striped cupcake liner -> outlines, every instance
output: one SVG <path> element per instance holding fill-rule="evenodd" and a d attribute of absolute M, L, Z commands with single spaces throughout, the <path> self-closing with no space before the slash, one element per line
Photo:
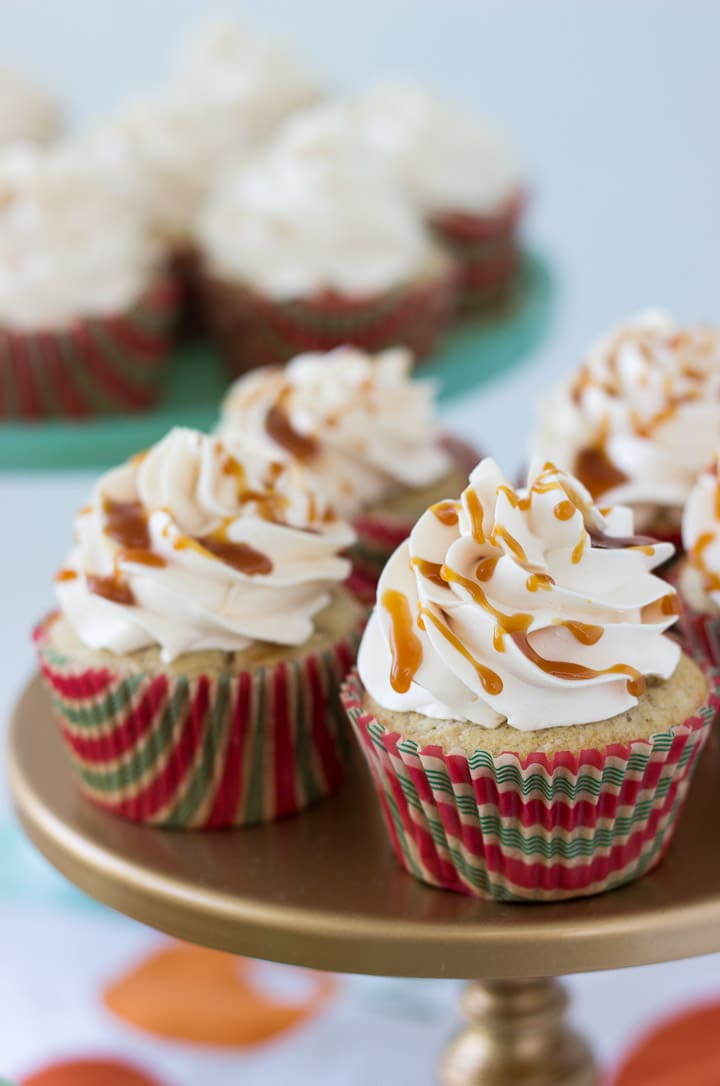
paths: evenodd
<path fill-rule="evenodd" d="M 417 359 L 431 353 L 439 336 L 451 321 L 457 303 L 457 279 L 454 263 L 441 261 L 438 272 L 372 297 L 350 298 L 329 292 L 298 300 L 282 302 L 243 286 L 210 279 L 205 283 L 208 319 L 231 375 L 236 376 L 258 366 L 284 363 L 299 353 L 310 351 L 325 352 L 342 345 L 351 344 L 373 352 L 401 344 L 410 348 Z"/>
<path fill-rule="evenodd" d="M 707 613 L 695 612 L 684 599 L 682 609 L 678 623 L 675 628 L 680 637 L 684 649 L 702 666 L 720 669 L 720 617 Z"/>
<path fill-rule="evenodd" d="M 517 240 L 517 229 L 526 203 L 525 194 L 517 193 L 502 209 L 492 216 L 477 216 L 466 213 L 450 212 L 432 217 L 430 224 L 437 240 L 451 252 L 459 267 L 460 295 L 459 307 L 461 312 L 468 315 L 484 311 L 501 304 L 508 298 L 521 264 L 521 252 Z"/>
<path fill-rule="evenodd" d="M 343 685 L 342 700 L 371 772 L 392 846 L 401 865 L 419 880 L 452 891 L 504 901 L 553 901 L 600 893 L 640 877 L 660 861 L 669 844 L 698 757 L 720 708 L 720 674 L 708 671 L 711 691 L 707 704 L 683 724 L 645 739 L 580 753 L 536 754 L 524 757 L 509 752 L 498 755 L 479 750 L 470 757 L 445 753 L 440 746 L 424 747 L 387 729 L 363 707 L 363 688 L 354 670 Z"/>
<path fill-rule="evenodd" d="M 346 585 L 363 604 L 374 605 L 378 580 L 387 561 L 400 544 L 408 537 L 417 519 L 407 520 L 385 514 L 367 513 L 353 519 L 352 525 L 356 535 L 356 542 L 348 553 L 352 563 L 352 570 Z M 475 447 L 458 439 L 445 434 L 441 443 L 451 456 L 455 467 L 468 476 L 483 456 Z M 457 495 L 444 495 L 444 497 L 454 497 Z"/>
<path fill-rule="evenodd" d="M 354 633 L 325 650 L 303 658 L 239 673 L 190 677 L 159 673 L 120 674 L 107 667 L 83 667 L 50 646 L 48 619 L 33 634 L 43 676 L 51 695 L 53 711 L 81 791 L 95 803 L 114 814 L 143 823 L 187 829 L 212 829 L 265 822 L 296 813 L 339 788 L 350 743 L 339 697 L 339 685 L 355 657 L 359 634 Z"/>
<path fill-rule="evenodd" d="M 36 420 L 60 417 L 83 417 L 142 410 L 151 406 L 157 398 L 172 340 L 177 294 L 172 279 L 165 276 L 148 289 L 130 312 L 112 317 L 82 320 L 61 331 L 19 332 L 0 327 L 0 419 Z"/>

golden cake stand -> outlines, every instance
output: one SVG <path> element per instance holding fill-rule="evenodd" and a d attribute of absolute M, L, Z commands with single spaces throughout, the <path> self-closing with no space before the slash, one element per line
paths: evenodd
<path fill-rule="evenodd" d="M 139 826 L 105 814 L 83 799 L 75 790 L 41 682 L 36 678 L 27 688 L 14 713 L 9 736 L 9 779 L 21 822 L 38 849 L 72 882 L 99 901 L 174 936 L 229 952 L 333 971 L 414 977 L 478 978 L 463 993 L 463 1010 L 469 1024 L 442 1056 L 438 1077 L 445 1086 L 589 1086 L 595 1079 L 589 1047 L 565 1025 L 566 997 L 555 976 L 687 957 L 720 950 L 720 865 L 715 859 L 720 833 L 719 753 L 713 741 L 702 757 L 674 843 L 659 869 L 632 885 L 596 898 L 546 905 L 496 904 L 427 888 L 403 872 L 393 859 L 364 766 L 355 764 L 341 793 L 297 817 L 265 826 L 233 831 L 182 833 Z"/>

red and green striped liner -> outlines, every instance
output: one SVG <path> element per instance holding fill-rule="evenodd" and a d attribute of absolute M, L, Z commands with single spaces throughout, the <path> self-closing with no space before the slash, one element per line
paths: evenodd
<path fill-rule="evenodd" d="M 720 668 L 720 617 L 714 614 L 695 611 L 681 595 L 682 609 L 675 631 L 679 636 L 685 651 L 690 655 L 702 666 Z M 677 573 L 673 578 L 673 583 L 679 589 Z"/>
<path fill-rule="evenodd" d="M 359 634 L 353 633 L 326 650 L 250 671 L 193 677 L 163 673 L 122 674 L 107 667 L 89 668 L 54 650 L 49 633 L 51 618 L 35 629 L 34 638 L 44 680 L 50 692 L 54 712 L 81 791 L 95 803 L 114 814 L 143 823 L 187 829 L 212 829 L 266 822 L 298 812 L 339 788 L 350 743 L 339 695 L 339 685 L 355 657 Z"/>
<path fill-rule="evenodd" d="M 486 311 L 502 304 L 508 298 L 521 264 L 521 254 L 517 237 L 518 226 L 525 207 L 525 193 L 516 193 L 495 214 L 483 216 L 451 211 L 433 216 L 430 225 L 438 241 L 448 249 L 458 264 L 460 292 L 459 307 L 462 314 L 470 315 Z"/>
<path fill-rule="evenodd" d="M 283 364 L 299 353 L 310 351 L 325 352 L 348 343 L 373 352 L 397 345 L 408 345 L 416 358 L 422 358 L 432 351 L 440 335 L 452 320 L 457 304 L 457 277 L 453 261 L 441 259 L 437 271 L 375 296 L 349 297 L 329 292 L 285 302 L 267 296 L 246 286 L 210 279 L 205 283 L 208 319 L 231 375 L 236 376 L 258 366 Z"/>
<path fill-rule="evenodd" d="M 521 756 L 511 752 L 495 755 L 479 749 L 469 758 L 432 745 L 424 747 L 387 729 L 363 707 L 363 686 L 354 670 L 342 688 L 343 703 L 371 771 L 392 845 L 400 864 L 420 881 L 452 891 L 504 901 L 554 901 L 604 892 L 642 876 L 660 861 L 669 844 L 698 757 L 720 709 L 720 674 L 709 671 L 709 701 L 684 723 L 646 739 L 580 752 Z"/>
<path fill-rule="evenodd" d="M 416 520 L 407 520 L 378 513 L 365 513 L 354 518 L 352 524 L 357 540 L 348 553 L 352 563 L 352 570 L 346 585 L 361 602 L 370 606 L 374 604 L 378 580 L 387 561 L 400 544 L 408 537 Z M 441 443 L 451 456 L 455 466 L 468 476 L 483 456 L 474 446 L 445 434 Z M 443 495 L 451 499 L 457 495 Z M 425 511 L 418 509 L 418 516 Z"/>
<path fill-rule="evenodd" d="M 172 278 L 165 275 L 150 287 L 130 311 L 113 317 L 82 320 L 60 331 L 21 332 L 0 327 L 0 419 L 38 420 L 63 417 L 79 418 L 141 410 L 151 407 L 157 399 L 172 341 L 177 293 Z"/>

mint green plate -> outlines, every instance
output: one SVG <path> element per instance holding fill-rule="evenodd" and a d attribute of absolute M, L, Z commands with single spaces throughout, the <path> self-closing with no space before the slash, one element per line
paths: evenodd
<path fill-rule="evenodd" d="M 176 351 L 163 401 L 156 410 L 144 414 L 88 420 L 64 420 L 36 423 L 0 423 L 0 470 L 105 469 L 123 461 L 133 453 L 152 444 L 172 426 L 178 424 L 206 430 L 214 424 L 227 383 L 219 356 L 208 343 L 199 343 L 182 346 Z M 541 341 L 549 324 L 555 282 L 548 266 L 535 254 L 527 254 L 513 299 L 502 314 L 463 324 L 447 335 L 434 355 L 418 368 L 418 375 L 433 377 L 440 383 L 440 400 L 449 401 L 477 387 L 521 361 Z"/>

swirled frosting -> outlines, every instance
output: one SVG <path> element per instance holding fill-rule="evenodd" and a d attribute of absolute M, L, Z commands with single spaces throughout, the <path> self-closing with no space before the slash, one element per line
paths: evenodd
<path fill-rule="evenodd" d="M 268 368 L 249 373 L 234 384 L 224 402 L 219 433 L 229 443 L 247 437 L 270 444 L 274 455 L 284 459 L 295 456 L 303 461 L 320 491 L 346 517 L 385 498 L 398 488 L 420 488 L 437 481 L 452 468 L 451 458 L 440 442 L 440 435 L 434 415 L 434 389 L 431 383 L 410 380 L 412 357 L 405 348 L 387 349 L 374 356 L 348 345 L 325 354 L 311 353 L 299 355 L 284 368 Z"/>
<path fill-rule="evenodd" d="M 507 145 L 498 132 L 482 121 L 439 99 L 421 85 L 408 81 L 382 84 L 366 92 L 320 105 L 297 118 L 281 137 L 312 142 L 330 156 L 348 139 L 354 140 L 358 157 L 368 153 L 394 174 L 415 206 L 425 215 L 456 211 L 480 215 L 493 213 L 518 190 L 518 174 Z"/>
<path fill-rule="evenodd" d="M 291 114 L 310 105 L 319 99 L 323 91 L 319 81 L 284 43 L 250 30 L 229 20 L 221 19 L 205 24 L 189 39 L 181 52 L 176 77 L 178 83 L 198 93 L 209 101 L 231 105 L 246 129 L 255 138 L 265 138 Z"/>
<path fill-rule="evenodd" d="M 584 488 L 570 475 L 538 460 L 531 465 L 526 488 L 514 490 L 491 459 L 479 463 L 459 501 L 440 502 L 420 517 L 409 539 L 392 555 L 379 581 L 377 603 L 365 633 L 359 655 L 359 674 L 372 697 L 386 709 L 418 712 L 430 717 L 463 720 L 491 728 L 505 722 L 520 730 L 595 722 L 625 711 L 636 704 L 649 676 L 669 677 L 676 667 L 681 650 L 664 632 L 674 622 L 678 610 L 674 590 L 650 571 L 671 556 L 673 547 L 633 537 L 633 515 L 627 507 L 615 507 L 601 514 Z"/>
<path fill-rule="evenodd" d="M 682 569 L 681 580 L 683 594 L 694 609 L 703 612 L 717 612 L 720 608 L 720 463 L 716 458 L 698 477 L 688 496 L 683 515 L 682 526 L 682 538 L 687 557 Z"/>
<path fill-rule="evenodd" d="M 0 325 L 15 329 L 56 330 L 79 318 L 120 314 L 133 305 L 157 273 L 161 260 L 160 248 L 151 236 L 135 194 L 132 178 L 99 162 L 85 147 L 68 145 L 57 150 L 41 151 L 19 146 L 0 153 Z"/>
<path fill-rule="evenodd" d="M 337 553 L 354 540 L 353 533 L 306 484 L 300 468 L 273 461 L 255 449 L 231 452 L 217 439 L 188 429 L 175 429 L 150 450 L 100 478 L 89 504 L 76 518 L 77 541 L 57 579 L 57 595 L 62 612 L 84 645 L 124 653 L 159 644 L 165 662 L 185 653 L 209 649 L 237 652 L 258 641 L 287 645 L 302 645 L 313 633 L 313 617 L 329 603 L 329 588 L 348 574 L 350 564 Z"/>
<path fill-rule="evenodd" d="M 338 154 L 328 155 L 311 143 L 281 141 L 244 168 L 228 174 L 216 187 L 199 219 L 198 235 L 209 269 L 220 278 L 245 281 L 274 297 L 289 299 L 327 290 L 358 296 L 382 292 L 424 272 L 438 254 L 426 229 L 388 173 L 361 158 L 349 142 Z"/>
<path fill-rule="evenodd" d="M 59 113 L 56 105 L 51 96 L 19 72 L 0 65 L 0 146 L 16 143 L 46 144 L 56 136 L 59 126 Z"/>
<path fill-rule="evenodd" d="M 637 524 L 650 524 L 658 507 L 666 509 L 679 524 L 680 513 L 694 480 L 720 444 L 720 335 L 716 329 L 702 326 L 680 328 L 668 314 L 660 311 L 648 311 L 606 333 L 589 351 L 586 361 L 557 391 L 544 406 L 534 451 L 573 471 L 595 496 L 608 503 L 629 503 L 635 508 Z"/>

